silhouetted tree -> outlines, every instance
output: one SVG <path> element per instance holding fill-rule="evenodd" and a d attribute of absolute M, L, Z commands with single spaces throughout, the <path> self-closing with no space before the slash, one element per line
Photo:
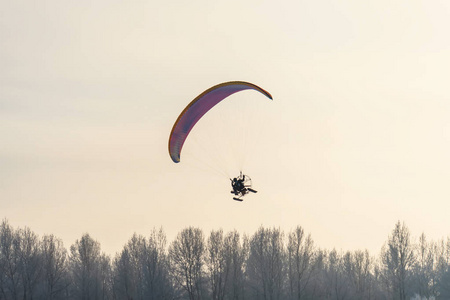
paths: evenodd
<path fill-rule="evenodd" d="M 125 247 L 121 252 L 114 260 L 113 264 L 114 268 L 114 281 L 113 287 L 114 295 L 119 299 L 132 299 L 131 295 L 133 293 L 132 289 L 133 283 L 133 273 L 130 260 L 130 255 L 128 249 Z"/>
<path fill-rule="evenodd" d="M 438 296 L 437 299 L 450 299 L 450 269 L 447 269 L 447 271 L 444 271 L 441 275 L 439 283 L 437 285 Z"/>
<path fill-rule="evenodd" d="M 116 294 L 119 298 L 126 299 L 143 299 L 143 273 L 145 250 L 145 238 L 139 235 L 134 234 L 125 246 L 121 253 L 114 263 L 116 266 L 116 274 L 114 284 Z"/>
<path fill-rule="evenodd" d="M 225 252 L 223 231 L 221 230 L 211 232 L 207 242 L 207 262 L 208 274 L 210 282 L 211 295 L 211 299 L 218 300 L 223 300 L 225 296 L 225 287 L 227 283 L 229 273 L 230 257 L 227 256 Z"/>
<path fill-rule="evenodd" d="M 289 295 L 290 299 L 303 299 L 307 298 L 306 291 L 315 270 L 313 242 L 310 235 L 306 236 L 303 229 L 299 226 L 289 233 L 287 249 L 287 267 L 289 287 Z"/>
<path fill-rule="evenodd" d="M 245 235 L 241 242 L 240 234 L 235 230 L 226 234 L 224 241 L 224 249 L 228 271 L 229 275 L 225 287 L 225 299 L 234 300 L 246 299 L 245 288 L 247 284 L 247 280 L 245 274 L 246 263 L 248 259 L 249 251 L 249 241 Z"/>
<path fill-rule="evenodd" d="M 436 243 L 436 267 L 434 271 L 434 275 L 436 279 L 436 292 L 438 296 L 437 299 L 450 299 L 450 236 L 446 240 L 442 240 Z"/>
<path fill-rule="evenodd" d="M 109 293 L 108 288 L 108 270 L 109 258 L 100 253 L 100 244 L 89 236 L 89 234 L 84 234 L 81 239 L 76 241 L 70 248 L 70 266 L 72 275 L 71 280 L 71 296 L 75 299 L 89 300 L 94 299 L 107 299 Z"/>
<path fill-rule="evenodd" d="M 326 279 L 326 285 L 324 290 L 326 291 L 326 299 L 337 300 L 346 299 L 350 297 L 350 282 L 349 278 L 345 272 L 344 262 L 343 255 L 339 253 L 334 249 L 328 253 L 326 262 L 326 266 L 324 270 L 324 275 Z"/>
<path fill-rule="evenodd" d="M 141 236 L 134 234 L 125 246 L 121 253 L 114 259 L 114 292 L 116 297 L 120 299 L 171 299 L 173 296 L 173 288 L 170 280 L 167 256 L 165 252 L 166 242 L 166 237 L 162 229 L 158 231 L 153 230 L 148 240 Z"/>
<path fill-rule="evenodd" d="M 42 239 L 41 245 L 42 273 L 42 288 L 43 298 L 49 300 L 60 299 L 64 299 L 64 297 L 67 293 L 67 289 L 69 285 L 67 257 L 67 252 L 63 245 L 63 241 L 52 235 L 45 235 Z"/>
<path fill-rule="evenodd" d="M 419 239 L 416 249 L 416 259 L 414 264 L 412 268 L 412 293 L 416 294 L 419 296 L 428 298 L 432 296 L 436 296 L 435 288 L 436 282 L 434 275 L 435 274 L 434 270 L 435 266 L 437 250 L 435 245 L 427 242 L 426 237 L 423 232 Z"/>
<path fill-rule="evenodd" d="M 12 299 L 14 300 L 19 299 L 23 296 L 21 292 L 23 283 L 21 278 L 19 257 L 20 245 L 20 240 L 17 236 L 16 231 L 9 224 L 6 220 L 3 220 L 0 226 L 0 290 L 4 299 Z"/>
<path fill-rule="evenodd" d="M 189 227 L 180 232 L 170 246 L 169 251 L 169 256 L 172 275 L 177 283 L 185 290 L 190 300 L 197 300 L 202 299 L 204 284 L 204 264 L 205 244 L 203 234 L 201 230 L 197 228 Z"/>
<path fill-rule="evenodd" d="M 19 262 L 19 272 L 21 273 L 23 286 L 23 300 L 32 299 L 36 296 L 35 293 L 36 286 L 41 278 L 42 266 L 42 256 L 40 250 L 39 240 L 36 234 L 32 232 L 28 227 L 24 229 L 19 229 L 16 233 L 16 238 L 19 242 L 18 253 L 17 251 Z"/>
<path fill-rule="evenodd" d="M 174 298 L 174 293 L 173 284 L 170 277 L 169 270 L 169 263 L 166 251 L 167 239 L 165 234 L 162 229 L 158 230 L 153 229 L 146 243 L 145 242 L 143 262 L 144 295 L 145 299 L 157 300 L 172 299 Z"/>
<path fill-rule="evenodd" d="M 393 231 L 388 240 L 387 245 L 383 246 L 381 255 L 381 259 L 384 270 L 384 279 L 389 285 L 391 296 L 395 299 L 406 300 L 407 296 L 407 285 L 409 278 L 409 273 L 412 266 L 415 261 L 414 249 L 410 237 L 410 233 L 406 225 L 399 222 L 397 222 Z"/>
<path fill-rule="evenodd" d="M 313 277 L 307 290 L 308 299 L 327 299 L 327 289 L 330 283 L 326 281 L 326 274 L 328 266 L 327 257 L 328 256 L 327 251 L 320 249 L 316 249 L 314 256 L 315 257 L 314 262 L 314 267 L 313 267 L 316 271 L 313 273 Z"/>
<path fill-rule="evenodd" d="M 344 270 L 348 279 L 350 283 L 350 292 L 351 298 L 360 299 L 372 299 L 373 293 L 373 289 L 372 285 L 373 279 L 372 271 L 373 267 L 373 263 L 368 251 L 358 251 L 352 252 L 347 252 L 343 258 Z"/>
<path fill-rule="evenodd" d="M 250 238 L 250 250 L 247 265 L 247 276 L 255 299 L 265 299 L 270 300 L 281 299 L 283 296 L 283 289 L 285 281 L 285 269 L 284 262 L 285 256 L 283 238 L 283 233 L 278 229 L 266 229 L 262 227 Z"/>

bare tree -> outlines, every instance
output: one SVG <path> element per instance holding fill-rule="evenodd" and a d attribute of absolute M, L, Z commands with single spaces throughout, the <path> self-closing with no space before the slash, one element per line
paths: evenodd
<path fill-rule="evenodd" d="M 283 241 L 283 233 L 278 229 L 266 229 L 262 227 L 251 237 L 250 244 L 250 251 L 247 266 L 247 274 L 256 299 L 265 299 L 270 300 L 281 299 L 283 295 L 283 287 L 285 279 L 284 257 L 285 257 Z"/>
<path fill-rule="evenodd" d="M 99 271 L 98 276 L 100 283 L 100 291 L 98 299 L 101 300 L 112 299 L 113 296 L 112 291 L 112 284 L 113 286 L 112 277 L 112 273 L 111 260 L 109 256 L 104 253 L 102 253 L 100 257 Z"/>
<path fill-rule="evenodd" d="M 63 245 L 63 241 L 52 235 L 45 235 L 42 239 L 41 245 L 42 259 L 42 264 L 43 270 L 42 274 L 43 280 L 43 295 L 45 299 L 53 300 L 54 299 L 63 299 L 65 291 L 69 283 L 68 279 L 67 252 Z"/>
<path fill-rule="evenodd" d="M 240 234 L 235 230 L 226 234 L 224 241 L 224 254 L 228 272 L 228 277 L 225 286 L 225 299 L 236 300 L 245 299 L 245 289 L 246 283 L 245 271 L 249 250 L 249 243 L 248 239 L 245 235 L 241 243 Z"/>
<path fill-rule="evenodd" d="M 448 270 L 442 273 L 437 288 L 439 294 L 439 298 L 436 299 L 450 299 L 450 269 L 448 269 Z"/>
<path fill-rule="evenodd" d="M 145 238 L 139 235 L 134 234 L 125 246 L 118 258 L 116 258 L 115 263 L 117 272 L 116 273 L 114 286 L 116 290 L 116 294 L 121 298 L 126 299 L 143 299 L 142 289 L 143 283 L 143 261 L 145 253 Z"/>
<path fill-rule="evenodd" d="M 20 273 L 20 263 L 19 258 L 20 240 L 17 236 L 16 231 L 9 224 L 6 220 L 3 220 L 0 226 L 0 290 L 3 298 L 16 300 L 22 296 L 21 293 L 22 279 Z"/>
<path fill-rule="evenodd" d="M 315 270 L 313 242 L 310 235 L 306 236 L 303 229 L 299 226 L 289 233 L 287 251 L 287 267 L 290 299 L 302 299 L 306 297 L 305 292 Z"/>
<path fill-rule="evenodd" d="M 88 234 L 84 234 L 81 239 L 76 241 L 70 248 L 70 266 L 72 273 L 72 298 L 77 299 L 89 300 L 92 299 L 104 299 L 108 297 L 107 285 L 109 281 L 106 277 L 108 276 L 107 269 L 105 266 L 109 264 L 109 259 L 100 253 L 100 244 L 91 238 Z"/>
<path fill-rule="evenodd" d="M 161 299 L 172 299 L 174 294 L 173 287 L 169 274 L 169 267 L 168 258 L 166 254 L 166 250 L 167 238 L 161 227 L 160 230 L 153 229 L 147 242 L 145 245 L 145 253 L 143 261 L 144 294 L 145 298 L 154 300 Z"/>
<path fill-rule="evenodd" d="M 35 296 L 35 289 L 41 276 L 42 267 L 39 240 L 36 234 L 32 232 L 28 227 L 24 229 L 19 229 L 16 233 L 16 238 L 20 241 L 20 245 L 18 249 L 19 263 L 19 270 L 22 276 L 23 288 L 23 299 L 33 299 L 33 296 Z"/>
<path fill-rule="evenodd" d="M 326 298 L 334 300 L 342 300 L 347 299 L 351 296 L 350 293 L 350 281 L 345 271 L 344 263 L 344 259 L 342 254 L 333 249 L 332 251 L 328 253 L 326 263 L 324 270 L 324 274 L 326 279 L 326 284 L 324 289 L 326 292 Z"/>
<path fill-rule="evenodd" d="M 208 273 L 210 282 L 211 290 L 211 299 L 218 300 L 223 300 L 225 296 L 225 287 L 227 284 L 230 263 L 231 257 L 227 256 L 225 252 L 224 239 L 223 230 L 217 230 L 210 233 L 207 244 L 207 261 Z"/>
<path fill-rule="evenodd" d="M 153 230 L 148 240 L 141 236 L 134 234 L 125 246 L 121 253 L 114 259 L 114 293 L 117 298 L 122 299 L 167 299 L 172 298 L 172 285 L 169 278 L 167 256 L 165 252 L 166 242 L 166 237 L 161 228 L 159 231 Z"/>
<path fill-rule="evenodd" d="M 114 260 L 113 264 L 114 268 L 114 293 L 117 299 L 132 299 L 133 289 L 133 271 L 131 266 L 129 250 L 125 247 L 121 252 Z"/>
<path fill-rule="evenodd" d="M 315 271 L 311 274 L 312 278 L 310 280 L 309 284 L 308 284 L 304 293 L 307 297 L 307 299 L 329 299 L 325 297 L 328 284 L 325 279 L 326 275 L 327 263 L 327 255 L 328 255 L 326 251 L 321 249 L 314 249 L 314 259 L 312 262 L 312 267 Z"/>
<path fill-rule="evenodd" d="M 414 264 L 412 269 L 413 275 L 413 292 L 419 296 L 428 298 L 433 295 L 436 296 L 434 291 L 435 289 L 435 282 L 433 274 L 434 273 L 436 248 L 433 244 L 427 242 L 426 237 L 423 232 L 419 238 L 419 242 L 417 246 L 417 258 Z"/>
<path fill-rule="evenodd" d="M 344 269 L 351 285 L 351 294 L 353 298 L 360 299 L 371 299 L 373 295 L 372 284 L 372 273 L 373 263 L 368 251 L 358 251 L 352 252 L 347 252 L 344 256 Z"/>
<path fill-rule="evenodd" d="M 197 228 L 189 227 L 180 232 L 170 246 L 169 251 L 169 255 L 171 268 L 171 272 L 175 280 L 185 291 L 187 293 L 190 300 L 197 300 L 202 299 L 203 290 L 204 262 L 205 244 L 203 234 L 201 230 Z"/>
<path fill-rule="evenodd" d="M 132 293 L 130 299 L 143 299 L 142 291 L 143 281 L 143 258 L 145 253 L 146 242 L 144 236 L 134 234 L 126 246 L 126 248 L 128 251 L 128 255 L 129 263 L 131 267 L 132 277 Z"/>
<path fill-rule="evenodd" d="M 436 244 L 436 259 L 437 263 L 435 271 L 436 283 L 436 291 L 439 296 L 437 299 L 450 299 L 450 236 L 446 240 L 442 240 Z"/>
<path fill-rule="evenodd" d="M 410 237 L 410 233 L 406 225 L 399 222 L 397 222 L 393 231 L 388 240 L 387 245 L 383 246 L 381 254 L 381 259 L 384 270 L 384 276 L 386 281 L 391 283 L 390 289 L 391 294 L 394 299 L 406 300 L 407 296 L 407 282 L 410 270 L 415 260 L 414 249 Z"/>

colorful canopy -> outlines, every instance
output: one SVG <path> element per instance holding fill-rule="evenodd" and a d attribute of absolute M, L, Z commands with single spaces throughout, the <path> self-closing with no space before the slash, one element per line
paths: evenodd
<path fill-rule="evenodd" d="M 184 143 L 191 130 L 198 121 L 204 115 L 213 107 L 221 101 L 231 95 L 237 92 L 249 89 L 252 89 L 257 91 L 272 99 L 272 97 L 268 92 L 257 86 L 248 82 L 236 81 L 222 83 L 208 89 L 198 96 L 191 102 L 187 106 L 181 113 L 173 126 L 169 139 L 169 153 L 173 161 L 176 163 L 180 162 L 180 154 Z"/>

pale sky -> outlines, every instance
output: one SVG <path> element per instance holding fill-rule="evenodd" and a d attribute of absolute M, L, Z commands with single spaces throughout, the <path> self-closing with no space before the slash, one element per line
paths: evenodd
<path fill-rule="evenodd" d="M 261 225 L 279 227 L 287 232 L 299 225 L 309 232 L 318 247 L 343 250 L 368 249 L 376 256 L 397 221 L 404 221 L 416 237 L 423 233 L 435 240 L 450 235 L 449 201 L 450 197 L 450 94 L 448 81 L 450 77 L 450 3 L 444 0 L 308 1 L 48 1 L 1 1 L 0 24 L 0 215 L 16 227 L 28 226 L 38 234 L 52 233 L 63 239 L 67 248 L 86 231 L 101 243 L 103 250 L 110 254 L 118 252 L 134 232 L 145 235 L 153 228 L 163 227 L 170 240 L 186 226 L 198 226 L 207 233 L 212 229 L 236 230 L 251 234 Z M 263 87 L 274 96 L 272 103 L 256 92 L 246 91 L 230 100 L 231 106 L 218 107 L 198 128 L 208 133 L 213 143 L 235 144 L 231 135 L 217 134 L 213 125 L 217 119 L 228 126 L 227 112 L 232 114 L 235 103 L 251 99 L 257 108 L 245 107 L 254 116 L 244 126 L 263 125 L 264 129 L 256 139 L 256 148 L 245 155 L 249 162 L 246 169 L 259 193 L 241 203 L 231 200 L 229 180 L 196 166 L 194 142 L 188 139 L 181 163 L 174 165 L 167 152 L 168 135 L 179 113 L 194 97 L 215 84 L 234 80 L 248 81 Z"/>

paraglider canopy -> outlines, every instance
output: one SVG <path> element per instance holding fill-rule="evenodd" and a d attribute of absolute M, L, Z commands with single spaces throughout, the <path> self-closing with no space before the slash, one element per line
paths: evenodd
<path fill-rule="evenodd" d="M 189 103 L 179 116 L 173 126 L 169 139 L 169 154 L 172 160 L 176 163 L 180 162 L 180 156 L 183 145 L 187 137 L 194 126 L 209 110 L 221 101 L 234 93 L 250 89 L 257 91 L 263 94 L 267 97 L 272 100 L 272 96 L 265 90 L 251 83 L 240 81 L 232 81 L 219 84 L 212 87 L 202 93 Z"/>

